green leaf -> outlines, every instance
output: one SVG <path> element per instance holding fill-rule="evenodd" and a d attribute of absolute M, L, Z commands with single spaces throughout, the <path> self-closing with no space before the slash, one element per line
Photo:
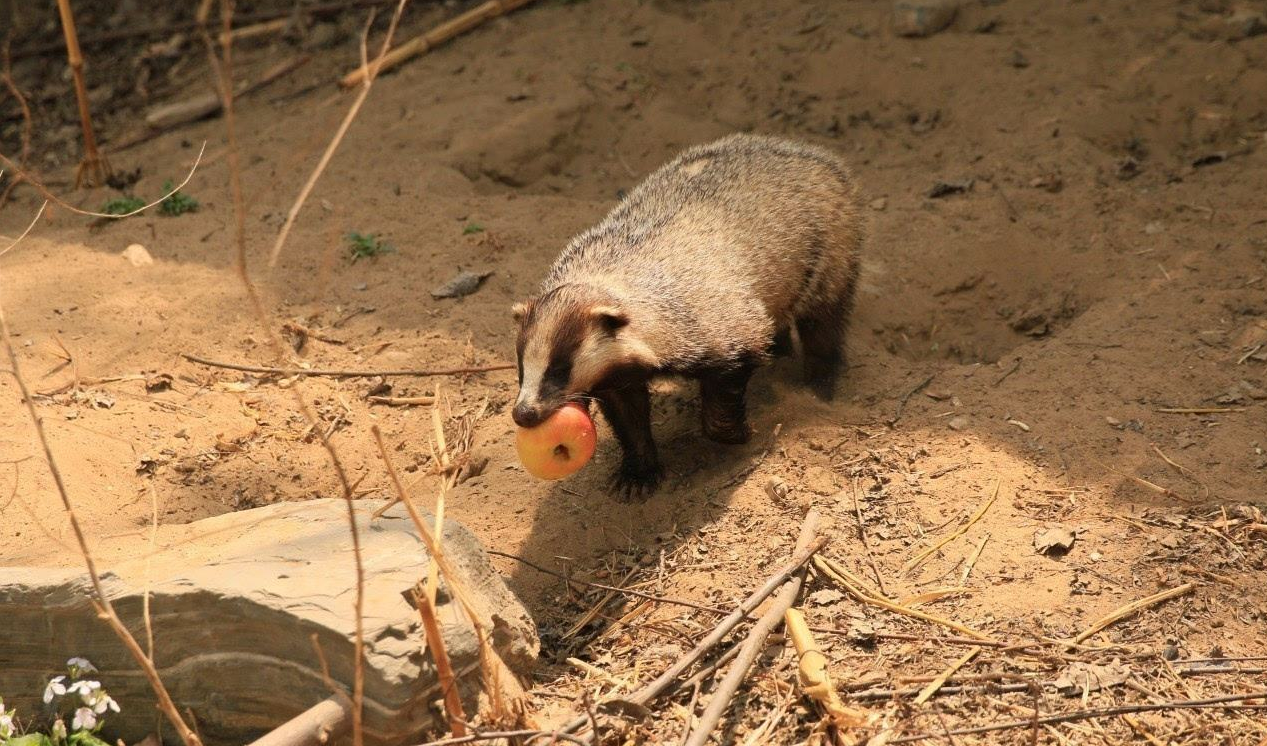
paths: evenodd
<path fill-rule="evenodd" d="M 146 201 L 134 196 L 126 196 L 119 198 L 111 199 L 104 204 L 100 212 L 111 215 L 125 215 L 145 207 Z"/>
<path fill-rule="evenodd" d="M 69 736 L 68 743 L 74 746 L 112 746 L 89 731 L 77 731 Z M 38 746 L 33 744 L 30 746 Z"/>
<path fill-rule="evenodd" d="M 53 742 L 48 735 L 41 733 L 32 733 L 22 736 L 9 739 L 3 742 L 3 746 L 53 746 Z"/>
<path fill-rule="evenodd" d="M 466 225 L 463 230 L 463 235 L 469 235 L 483 232 L 485 230 L 483 226 L 473 222 Z"/>

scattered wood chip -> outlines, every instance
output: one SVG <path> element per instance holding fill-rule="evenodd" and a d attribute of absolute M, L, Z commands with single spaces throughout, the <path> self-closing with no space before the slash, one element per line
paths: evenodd
<path fill-rule="evenodd" d="M 1067 696 L 1080 695 L 1122 685 L 1131 677 L 1132 673 L 1129 667 L 1116 658 L 1107 664 L 1096 664 L 1079 661 L 1072 663 L 1064 669 L 1054 683 L 1057 690 Z"/>

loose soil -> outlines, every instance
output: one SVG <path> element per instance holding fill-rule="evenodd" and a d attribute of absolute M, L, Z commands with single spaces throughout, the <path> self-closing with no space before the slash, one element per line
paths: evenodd
<path fill-rule="evenodd" d="M 326 30 L 334 39 L 295 74 L 239 102 L 251 270 L 302 362 L 315 368 L 444 368 L 514 361 L 511 303 L 530 294 L 567 238 L 598 220 L 633 183 L 684 147 L 738 130 L 786 134 L 837 148 L 852 164 L 869 206 L 865 277 L 849 339 L 850 369 L 833 404 L 820 403 L 800 386 L 794 360 L 762 370 L 751 387 L 752 443 L 724 449 L 700 438 L 694 387 L 667 381 L 656 388 L 654 426 L 671 478 L 648 502 L 622 505 L 604 493 L 618 451 L 601 421 L 599 454 L 579 475 L 559 483 L 536 482 L 517 463 L 508 408 L 516 390 L 513 370 L 441 379 L 390 378 L 391 396 L 439 395 L 452 433 L 463 416 L 475 417 L 468 478 L 449 495 L 447 510 L 490 547 L 560 571 L 728 607 L 788 557 L 805 506 L 832 518 L 830 555 L 872 582 L 860 521 L 886 592 L 895 598 L 962 586 L 924 608 L 1005 639 L 1069 638 L 1120 605 L 1189 581 L 1198 588 L 1092 637 L 1088 645 L 1120 644 L 1140 680 L 1165 696 L 1208 696 L 1255 680 L 1209 677 L 1174 683 L 1157 657 L 1171 644 L 1180 657 L 1267 655 L 1263 501 L 1267 478 L 1267 35 L 1228 41 L 1221 3 L 968 3 L 950 29 L 923 40 L 893 36 L 886 2 L 542 2 L 485 26 L 379 79 L 270 273 L 265 258 L 292 201 L 352 98 L 332 82 L 357 62 L 357 17 Z M 94 539 L 146 536 L 154 488 L 162 523 L 181 523 L 261 504 L 340 494 L 327 458 L 293 405 L 294 380 L 199 366 L 181 356 L 274 365 L 232 268 L 232 215 L 222 119 L 198 122 L 118 153 L 110 144 L 135 137 L 142 109 L 103 113 L 105 148 L 117 169 L 142 169 L 132 193 L 152 197 L 189 170 L 203 141 L 207 152 L 187 188 L 202 209 L 176 218 L 149 214 L 101 225 L 54 206 L 2 264 L 4 301 L 22 361 L 81 519 Z M 637 606 L 612 604 L 576 634 L 568 629 L 603 597 L 570 592 L 560 580 L 499 556 L 507 582 L 535 614 L 544 637 L 537 706 L 562 711 L 581 690 L 612 690 L 563 662 L 576 655 L 631 681 L 648 678 L 692 643 L 713 617 L 669 606 L 644 609 L 626 626 L 611 622 Z M 374 380 L 318 378 L 301 382 L 365 498 L 391 491 L 368 430 L 378 423 L 419 495 L 433 496 L 430 411 L 367 403 Z M 75 564 L 79 556 L 12 381 L 4 380 L 0 409 L 2 563 Z M 885 685 L 943 670 L 962 649 L 893 639 L 869 646 L 825 638 L 837 682 Z M 767 731 L 756 731 L 787 699 L 794 665 L 789 654 L 758 666 L 726 733 L 783 744 L 805 739 L 816 718 L 795 700 Z M 992 695 L 917 713 L 879 702 L 864 705 L 917 731 L 1024 716 L 1031 695 Z M 937 636 L 938 630 L 840 596 L 819 577 L 806 604 L 815 625 Z M 76 131 L 40 141 L 34 161 L 52 181 L 73 178 Z M 1018 659 L 986 650 L 960 673 L 1011 670 L 1054 680 L 1061 659 Z M 296 52 L 286 41 L 245 41 L 238 78 L 248 79 Z M 190 46 L 167 87 L 175 98 L 203 92 L 207 79 L 199 46 Z M 998 486 L 998 499 L 966 533 L 907 574 L 902 564 L 976 511 Z M 42 200 L 22 186 L 0 215 L 4 235 L 20 234 Z M 429 293 L 462 269 L 493 273 L 472 296 L 439 300 Z M 1140 738 L 1122 720 L 1059 727 L 1060 738 Z M 1138 727 L 1182 741 L 1197 716 L 1137 715 Z M 346 233 L 377 233 L 396 252 L 350 262 Z M 1035 536 L 1051 527 L 1072 530 L 1077 541 L 1059 557 L 1036 552 Z M 427 5 L 401 31 L 411 36 L 454 11 Z M 118 194 L 108 189 L 76 191 L 54 187 L 88 210 Z M 120 253 L 133 242 L 146 246 L 155 264 L 135 268 Z M 648 727 L 676 738 L 684 711 Z M 1221 727 L 1253 732 L 1253 721 L 1228 714 Z M 1049 694 L 1043 712 L 1078 704 Z M 965 189 L 933 198 L 939 182 Z M 1015 743 L 1012 730 L 980 742 Z M 7 127 L 5 154 L 18 151 Z"/>

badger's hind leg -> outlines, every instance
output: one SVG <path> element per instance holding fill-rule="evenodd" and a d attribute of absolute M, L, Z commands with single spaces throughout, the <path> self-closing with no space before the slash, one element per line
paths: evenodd
<path fill-rule="evenodd" d="M 742 444 L 749 440 L 751 433 L 746 417 L 746 387 L 756 367 L 750 364 L 743 364 L 738 367 L 703 372 L 698 377 L 700 383 L 702 424 L 704 434 L 712 440 L 727 444 Z"/>
<path fill-rule="evenodd" d="M 836 381 L 841 372 L 848 367 L 844 346 L 844 336 L 852 309 L 855 284 L 854 275 L 851 270 L 840 292 L 828 301 L 816 304 L 804 314 L 798 317 L 796 322 L 802 348 L 805 380 L 807 384 L 821 400 L 829 401 L 834 397 Z"/>
<path fill-rule="evenodd" d="M 651 430 L 650 397 L 647 381 L 633 381 L 593 392 L 622 449 L 622 462 L 612 477 L 611 486 L 617 498 L 626 501 L 644 499 L 654 491 L 664 476 Z"/>

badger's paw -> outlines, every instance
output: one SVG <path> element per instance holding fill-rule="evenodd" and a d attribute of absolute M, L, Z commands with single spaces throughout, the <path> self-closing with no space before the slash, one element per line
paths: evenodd
<path fill-rule="evenodd" d="M 613 496 L 620 502 L 640 502 L 647 499 L 657 488 L 663 480 L 665 475 L 663 468 L 657 463 L 653 464 L 626 461 L 614 472 L 610 480 L 609 488 Z"/>

